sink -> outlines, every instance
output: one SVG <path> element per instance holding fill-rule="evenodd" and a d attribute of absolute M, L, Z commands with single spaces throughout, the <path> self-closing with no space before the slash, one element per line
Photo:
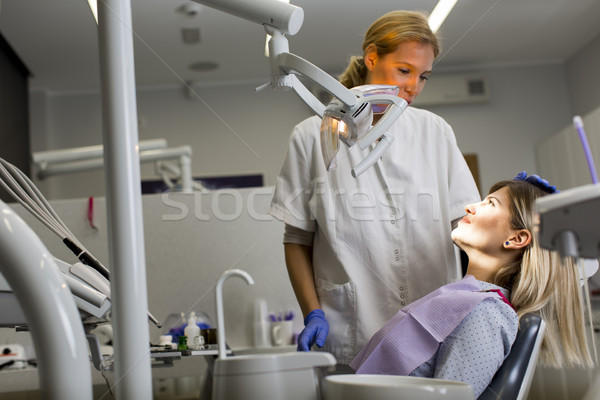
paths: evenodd
<path fill-rule="evenodd" d="M 237 356 L 238 355 L 267 354 L 273 354 L 295 352 L 298 346 L 294 345 L 287 345 L 285 346 L 281 346 L 259 347 L 251 347 L 245 348 L 233 349 L 233 353 Z"/>
<path fill-rule="evenodd" d="M 464 383 L 438 379 L 385 375 L 363 375 L 345 374 L 327 376 L 322 383 L 322 392 L 323 400 L 357 400 L 362 399 L 393 400 L 432 400 L 436 399 L 453 400 L 474 400 L 474 395 L 471 386 Z"/>

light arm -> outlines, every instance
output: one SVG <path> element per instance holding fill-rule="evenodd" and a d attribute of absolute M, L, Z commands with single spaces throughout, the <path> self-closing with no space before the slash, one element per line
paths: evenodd
<path fill-rule="evenodd" d="M 250 1 L 230 0 L 192 0 L 198 3 L 258 24 L 271 26 L 286 34 L 294 35 L 299 31 L 302 25 L 304 17 L 303 9 L 299 7 L 276 0 L 254 0 Z"/>
<path fill-rule="evenodd" d="M 293 89 L 314 112 L 321 117 L 327 117 L 326 113 L 335 120 L 347 119 L 349 115 L 352 121 L 346 121 L 356 128 L 354 118 L 365 119 L 365 103 L 374 101 L 374 96 L 370 99 L 365 99 L 354 91 L 345 87 L 335 79 L 308 61 L 289 52 L 289 46 L 285 34 L 293 35 L 299 31 L 303 21 L 303 10 L 295 6 L 275 0 L 254 0 L 250 3 L 236 0 L 193 0 L 196 2 L 262 25 L 271 37 L 269 41 L 269 57 L 271 77 L 271 88 L 285 90 Z M 359 143 L 363 150 L 378 139 L 382 137 L 407 106 L 406 101 L 394 96 L 383 96 L 384 102 L 392 105 L 373 128 L 361 129 L 367 131 L 363 138 L 363 133 L 354 136 L 362 139 Z M 334 100 L 326 107 L 309 91 L 295 75 L 302 75 L 334 96 Z M 355 178 L 376 162 L 391 142 L 391 138 L 385 138 L 377 147 L 376 151 L 352 171 Z M 328 169 L 333 164 L 327 162 L 334 160 L 339 146 L 336 145 L 340 131 L 329 129 L 324 130 L 334 135 L 332 142 L 335 148 L 332 154 L 324 154 L 324 160 Z M 345 141 L 347 146 L 355 144 Z M 371 114 L 371 106 L 367 111 Z"/>

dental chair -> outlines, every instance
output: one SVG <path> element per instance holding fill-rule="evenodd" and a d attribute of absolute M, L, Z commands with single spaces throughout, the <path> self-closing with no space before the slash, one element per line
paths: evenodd
<path fill-rule="evenodd" d="M 510 352 L 486 389 L 477 400 L 525 400 L 531 385 L 545 329 L 545 323 L 538 315 L 532 314 L 527 314 L 520 318 L 520 325 L 518 333 Z"/>

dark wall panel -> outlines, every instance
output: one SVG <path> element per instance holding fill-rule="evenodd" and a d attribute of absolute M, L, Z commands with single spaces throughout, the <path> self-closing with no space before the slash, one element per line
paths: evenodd
<path fill-rule="evenodd" d="M 28 82 L 29 72 L 16 54 L 0 33 L 0 157 L 13 164 L 29 176 L 30 170 L 29 112 L 28 105 Z M 14 202 L 12 198 L 2 190 L 0 196 L 4 202 Z"/>

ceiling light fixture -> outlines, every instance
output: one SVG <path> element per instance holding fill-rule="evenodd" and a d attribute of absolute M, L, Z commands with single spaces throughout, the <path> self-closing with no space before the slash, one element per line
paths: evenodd
<path fill-rule="evenodd" d="M 439 0 L 439 1 L 431 13 L 428 19 L 428 22 L 431 30 L 435 33 L 437 32 L 450 12 L 453 8 L 457 2 L 457 0 Z"/>
<path fill-rule="evenodd" d="M 88 4 L 96 22 L 97 25 L 98 23 L 98 17 L 97 4 L 97 0 L 87 0 Z"/>
<path fill-rule="evenodd" d="M 199 61 L 201 62 L 196 62 L 189 65 L 188 68 L 191 70 L 199 72 L 206 72 L 215 70 L 220 66 L 216 63 L 211 61 Z"/>

